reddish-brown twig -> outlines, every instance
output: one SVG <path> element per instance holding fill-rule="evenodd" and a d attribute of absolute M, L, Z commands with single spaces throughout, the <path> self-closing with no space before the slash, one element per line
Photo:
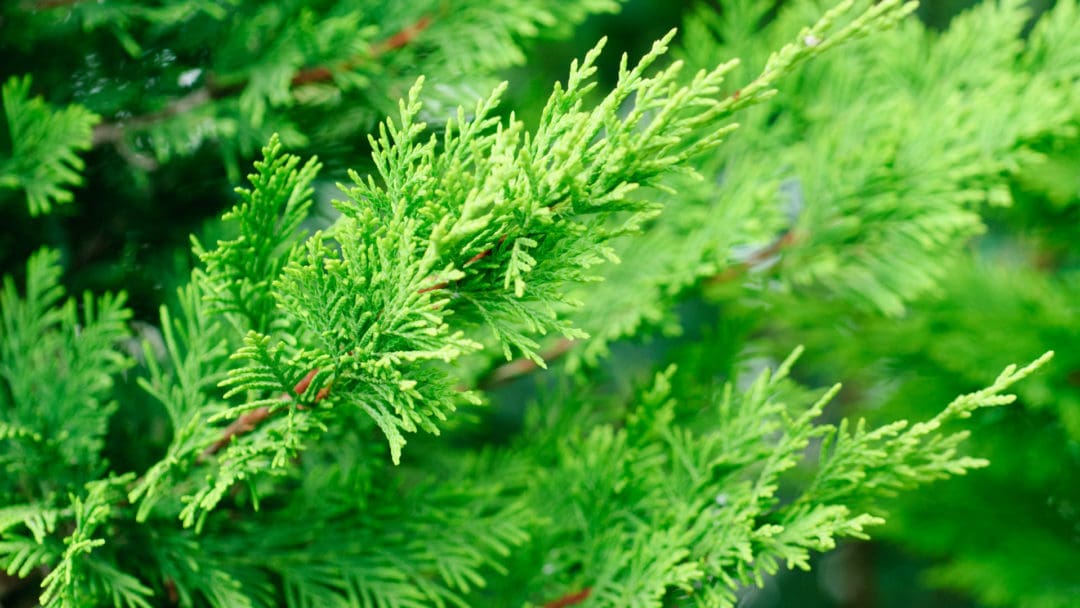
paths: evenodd
<path fill-rule="evenodd" d="M 414 23 L 406 27 L 387 38 L 372 45 L 366 55 L 352 58 L 337 65 L 337 72 L 345 72 L 353 70 L 365 62 L 391 51 L 405 47 L 431 24 L 430 16 L 423 16 Z M 326 82 L 332 79 L 334 72 L 331 68 L 324 66 L 317 66 L 299 71 L 291 80 L 291 86 L 296 87 L 314 83 Z"/>
<path fill-rule="evenodd" d="M 396 33 L 380 42 L 376 43 L 370 50 L 371 55 L 377 56 L 390 51 L 399 49 L 407 45 L 421 33 L 428 28 L 431 22 L 431 18 L 425 15 L 412 24 L 407 26 Z"/>
<path fill-rule="evenodd" d="M 234 437 L 253 431 L 261 423 L 271 415 L 270 407 L 263 406 L 242 415 L 225 429 L 217 440 L 205 449 L 200 456 L 200 460 L 204 460 L 215 454 L 229 445 Z"/>
<path fill-rule="evenodd" d="M 293 392 L 299 396 L 309 387 L 312 380 L 313 380 L 320 370 L 319 368 L 313 368 L 293 387 Z"/>
<path fill-rule="evenodd" d="M 478 388 L 484 390 L 505 384 L 515 379 L 534 372 L 541 368 L 533 359 L 521 358 L 506 363 L 495 368 L 478 382 Z M 556 361 L 570 351 L 575 346 L 575 341 L 567 338 L 561 338 L 551 347 L 542 353 L 541 357 L 546 364 Z"/>
<path fill-rule="evenodd" d="M 730 266 L 721 272 L 705 279 L 704 284 L 709 285 L 716 285 L 730 282 L 741 276 L 754 267 L 763 264 L 778 255 L 783 250 L 799 240 L 796 231 L 790 230 L 765 247 L 753 252 L 748 258 L 741 262 Z"/>
<path fill-rule="evenodd" d="M 172 578 L 166 577 L 163 584 L 166 594 L 167 599 L 171 605 L 177 605 L 179 602 L 179 593 L 175 582 Z"/>
<path fill-rule="evenodd" d="M 426 293 L 446 288 L 448 286 L 448 282 L 443 281 L 435 284 L 429 287 L 418 289 L 416 293 L 421 294 Z"/>
<path fill-rule="evenodd" d="M 200 460 L 204 460 L 220 451 L 229 445 L 234 437 L 251 432 L 274 413 L 284 411 L 283 409 L 272 411 L 270 407 L 264 406 L 255 409 L 242 415 L 223 430 L 221 436 L 201 453 Z M 313 368 L 292 388 L 296 396 L 301 396 L 308 388 L 320 370 L 319 368 Z M 317 403 L 328 397 L 330 390 L 330 384 L 317 390 L 313 403 Z M 292 398 L 287 394 L 282 394 L 282 400 L 288 400 Z M 306 409 L 303 405 L 297 403 L 297 409 Z"/>
<path fill-rule="evenodd" d="M 587 587 L 579 591 L 568 594 L 562 597 L 544 604 L 542 608 L 564 608 L 582 603 L 591 595 L 591 588 Z"/>
<path fill-rule="evenodd" d="M 494 247 L 482 251 L 466 261 L 463 267 L 467 267 L 487 257 L 493 253 Z M 498 244 L 502 245 L 505 241 L 507 237 L 504 235 L 499 238 Z"/>

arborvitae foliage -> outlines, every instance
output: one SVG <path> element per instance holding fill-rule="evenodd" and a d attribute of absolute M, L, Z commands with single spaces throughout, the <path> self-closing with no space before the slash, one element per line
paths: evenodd
<path fill-rule="evenodd" d="M 81 183 L 80 171 L 84 163 L 75 152 L 89 148 L 92 128 L 99 118 L 81 106 L 70 106 L 61 110 L 53 110 L 39 97 L 30 98 L 31 76 L 12 78 L 5 83 L 2 90 L 3 105 L 10 134 L 11 150 L 0 166 L 0 186 L 25 190 L 29 212 L 33 215 L 50 211 L 51 203 L 71 202 L 72 194 L 65 188 Z"/>
<path fill-rule="evenodd" d="M 22 28 L 3 44 L 29 56 L 78 26 L 118 54 L 173 58 L 123 79 L 147 90 L 139 99 L 116 79 L 125 61 L 81 55 L 102 90 L 78 88 L 81 105 L 33 96 L 29 78 L 12 79 L 3 91 L 11 143 L 0 184 L 25 190 L 32 215 L 69 200 L 88 140 L 109 142 L 144 170 L 215 140 L 231 164 L 257 141 L 269 141 L 220 223 L 192 239 L 195 268 L 153 323 L 132 323 L 122 295 L 64 299 L 59 254 L 42 248 L 0 293 L 0 567 L 46 606 L 733 606 L 742 591 L 849 538 L 865 539 L 897 504 L 902 514 L 890 530 L 907 543 L 941 553 L 966 523 L 956 505 L 933 511 L 933 533 L 909 524 L 929 502 L 915 487 L 983 468 L 1013 431 L 978 428 L 980 450 L 965 451 L 969 429 L 1003 417 L 1077 432 L 1067 366 L 1024 381 L 1076 332 L 1063 281 L 1025 273 L 1011 294 L 962 260 L 989 204 L 1008 204 L 1012 190 L 1061 191 L 1060 181 L 1038 179 L 1059 143 L 1075 136 L 1080 17 L 1075 0 L 1064 0 L 1024 38 L 1028 16 L 1019 2 L 986 2 L 937 35 L 920 26 L 902 0 L 768 3 L 731 0 L 691 15 L 676 51 L 669 33 L 638 61 L 623 58 L 612 90 L 597 87 L 598 44 L 556 85 L 535 125 L 502 108 L 504 85 L 477 96 L 492 70 L 522 59 L 520 39 L 559 32 L 610 2 L 219 3 L 71 3 L 63 19 L 49 7 L 21 3 L 3 17 Z M 1076 597 L 1076 578 L 1011 546 L 1004 553 L 960 542 L 939 578 L 993 602 L 1022 604 L 1020 585 L 1042 585 L 1037 605 L 1066 605 Z M 398 108 L 370 137 L 372 169 L 338 185 L 332 221 L 311 224 L 321 166 L 285 149 L 362 133 L 400 92 Z M 1036 475 L 1009 465 L 975 484 L 1020 483 L 1024 500 L 1052 497 L 1064 523 L 1043 542 L 1049 560 L 1070 554 L 1071 497 L 1050 470 Z M 904 408 L 844 418 L 826 406 L 854 398 L 798 370 L 848 373 L 865 394 L 856 404 Z M 689 328 L 696 306 L 701 337 L 633 359 L 611 345 Z M 530 371 L 547 381 L 526 409 L 495 388 Z M 1064 432 L 1043 445 L 1049 458 L 1075 449 Z M 1044 332 L 1013 333 L 1033 306 Z M 861 331 L 845 343 L 828 331 L 839 320 Z M 1036 412 L 1012 406 L 1011 385 Z M 1000 568 L 1022 562 L 1015 578 L 999 579 Z M 976 297 L 986 322 L 961 302 Z M 966 496 L 956 483 L 937 496 Z M 888 372 L 870 378 L 860 363 Z M 1033 360 L 1020 369 L 1000 358 Z M 799 340 L 811 347 L 801 368 Z"/>
<path fill-rule="evenodd" d="M 755 168 L 780 157 L 790 163 L 779 178 L 796 209 L 781 256 L 765 276 L 786 281 L 739 294 L 717 293 L 725 305 L 740 308 L 748 300 L 766 308 L 750 313 L 781 355 L 792 342 L 806 343 L 813 369 L 822 374 L 842 373 L 854 389 L 846 410 L 861 406 L 878 422 L 933 413 L 930 403 L 986 383 L 988 369 L 1060 344 L 1064 359 L 1020 392 L 1025 409 L 1003 410 L 981 424 L 975 444 L 996 464 L 988 473 L 950 482 L 932 495 L 902 498 L 886 532 L 890 538 L 939 559 L 929 578 L 934 584 L 961 590 L 992 606 L 1074 606 L 1080 599 L 1080 578 L 1072 565 L 1080 551 L 1077 479 L 1080 474 L 1077 384 L 1076 218 L 1080 169 L 1076 162 L 1080 29 L 1077 3 L 1061 2 L 1034 22 L 1024 2 L 986 2 L 954 18 L 946 31 L 934 32 L 911 20 L 846 54 L 812 64 L 779 93 L 765 129 L 776 135 L 778 125 L 789 125 L 786 138 L 751 135 L 749 120 L 729 142 L 733 160 L 723 165 L 727 181 L 739 166 Z M 755 20 L 754 3 L 745 3 L 745 13 L 699 13 L 687 24 L 686 56 L 705 62 L 718 39 L 739 50 L 740 19 Z M 764 48 L 771 36 L 784 36 L 783 13 L 747 44 Z M 981 233 L 969 248 L 955 246 Z"/>

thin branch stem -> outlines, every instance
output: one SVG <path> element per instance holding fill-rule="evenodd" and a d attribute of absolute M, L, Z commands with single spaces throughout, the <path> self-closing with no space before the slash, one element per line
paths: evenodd
<path fill-rule="evenodd" d="M 521 358 L 506 363 L 495 368 L 478 382 L 478 389 L 485 390 L 503 385 L 523 376 L 530 374 L 541 368 L 533 359 Z M 569 352 L 577 344 L 574 340 L 562 338 L 542 353 L 541 357 L 546 364 L 554 362 Z"/>
<path fill-rule="evenodd" d="M 139 129 L 165 121 L 171 118 L 191 111 L 209 102 L 215 98 L 211 87 L 208 85 L 176 100 L 160 111 L 150 113 L 116 122 L 106 122 L 98 125 L 93 129 L 92 143 L 95 147 L 105 143 L 119 143 L 126 129 Z"/>
<path fill-rule="evenodd" d="M 284 411 L 285 407 L 273 411 L 269 406 L 264 406 L 245 413 L 224 429 L 220 437 L 200 454 L 199 461 L 203 461 L 228 446 L 234 437 L 253 431 L 264 421 L 272 415 Z M 293 392 L 298 398 L 308 389 L 312 381 L 319 372 L 319 368 L 313 368 L 293 388 Z M 330 383 L 317 391 L 313 401 L 315 405 L 328 396 L 330 391 Z M 281 395 L 282 401 L 289 401 L 293 399 L 287 392 Z M 299 403 L 295 406 L 299 409 L 307 409 L 303 404 Z"/>
<path fill-rule="evenodd" d="M 570 606 L 578 605 L 588 599 L 591 594 L 591 588 L 587 587 L 579 591 L 571 593 L 552 601 L 543 604 L 543 608 L 566 608 Z"/>
<path fill-rule="evenodd" d="M 755 251 L 747 258 L 741 262 L 731 266 L 704 281 L 705 285 L 716 285 L 730 282 L 744 274 L 752 268 L 768 262 L 779 254 L 785 249 L 799 240 L 798 233 L 794 230 L 789 230 L 767 246 Z"/>
<path fill-rule="evenodd" d="M 221 436 L 201 453 L 199 460 L 204 461 L 229 445 L 234 437 L 253 431 L 260 424 L 272 414 L 269 407 L 263 406 L 242 415 L 224 429 Z"/>

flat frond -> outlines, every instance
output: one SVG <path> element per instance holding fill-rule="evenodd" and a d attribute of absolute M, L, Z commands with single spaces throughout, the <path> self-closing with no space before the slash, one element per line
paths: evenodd
<path fill-rule="evenodd" d="M 49 213 L 53 204 L 69 203 L 73 198 L 70 187 L 82 184 L 81 170 L 85 164 L 77 153 L 90 148 L 92 129 L 99 120 L 97 115 L 78 105 L 71 105 L 55 111 L 40 97 L 30 97 L 31 77 L 11 77 L 2 87 L 3 105 L 12 144 L 11 157 L 0 159 L 0 188 L 21 188 L 26 194 L 30 215 Z"/>

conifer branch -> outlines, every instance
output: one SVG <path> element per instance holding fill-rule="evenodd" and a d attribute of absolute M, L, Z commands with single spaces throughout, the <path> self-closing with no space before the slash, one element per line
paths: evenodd
<path fill-rule="evenodd" d="M 10 158 L 7 151 L 0 151 L 0 190 L 16 187 L 25 191 L 30 215 L 48 212 L 53 204 L 70 202 L 74 197 L 69 187 L 81 184 L 84 162 L 77 152 L 90 148 L 94 125 L 98 124 L 100 117 L 79 104 L 56 109 L 40 97 L 31 97 L 32 76 L 9 78 L 0 89 L 0 100 L 11 144 Z"/>
<path fill-rule="evenodd" d="M 704 280 L 702 284 L 711 285 L 730 283 L 754 267 L 767 262 L 800 239 L 794 231 L 787 231 L 772 243 L 750 254 L 747 258 Z M 543 368 L 536 360 L 526 357 L 520 357 L 494 368 L 477 382 L 476 389 L 487 390 L 504 385 L 524 376 L 532 374 Z M 221 438 L 203 452 L 202 457 L 207 458 L 227 446 L 234 436 L 250 432 L 271 415 L 270 407 L 264 406 L 243 414 L 223 431 Z M 545 365 L 559 360 L 574 348 L 578 341 L 562 337 L 540 354 Z M 491 254 L 492 249 L 486 249 L 466 262 L 467 266 Z M 447 283 L 441 282 L 417 291 L 423 293 L 448 287 Z M 325 393 L 320 392 L 316 397 L 318 401 Z"/>
<path fill-rule="evenodd" d="M 211 75 L 205 86 L 176 100 L 161 110 L 122 120 L 98 124 L 93 130 L 92 145 L 96 147 L 108 143 L 119 145 L 126 131 L 142 129 L 190 112 L 213 101 L 233 97 L 240 94 L 248 84 L 247 80 L 231 83 L 216 82 Z M 333 66 L 317 66 L 300 70 L 290 79 L 290 87 L 295 88 L 331 81 L 335 73 L 350 71 L 385 54 L 405 47 L 430 26 L 431 18 L 425 15 L 388 37 L 371 45 L 367 53 L 339 63 Z"/>
<path fill-rule="evenodd" d="M 729 283 L 744 275 L 748 271 L 771 260 L 781 254 L 783 250 L 799 241 L 799 237 L 794 230 L 789 230 L 768 245 L 753 252 L 743 260 L 710 277 L 704 279 L 701 284 L 712 286 Z M 478 381 L 477 388 L 485 390 L 500 386 L 543 368 L 534 360 L 522 357 L 496 367 Z M 568 353 L 578 342 L 562 337 L 541 354 L 544 364 L 553 363 Z M 491 251 L 486 249 L 485 255 Z"/>

